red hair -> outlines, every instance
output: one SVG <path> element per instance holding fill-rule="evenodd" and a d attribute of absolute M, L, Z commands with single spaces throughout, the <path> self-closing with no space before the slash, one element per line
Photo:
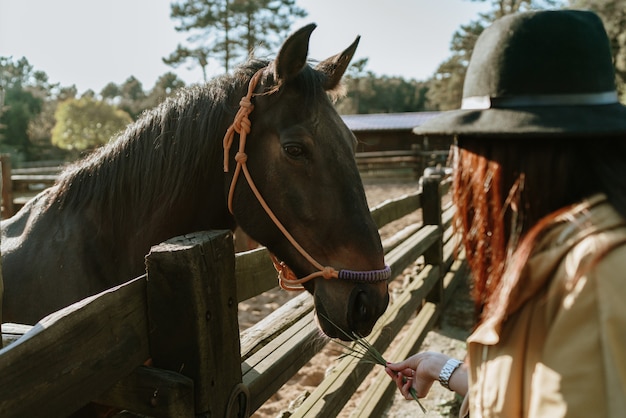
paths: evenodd
<path fill-rule="evenodd" d="M 458 146 L 453 146 L 453 199 L 457 209 L 454 220 L 455 229 L 460 234 L 472 276 L 472 296 L 482 321 L 490 317 L 502 317 L 506 309 L 510 292 L 520 279 L 522 270 L 532 253 L 536 241 L 555 218 L 585 197 L 604 190 L 603 184 L 593 172 L 583 169 L 589 162 L 589 143 L 581 141 L 558 139 L 499 139 L 458 138 Z M 501 279 L 506 271 L 506 283 Z"/>

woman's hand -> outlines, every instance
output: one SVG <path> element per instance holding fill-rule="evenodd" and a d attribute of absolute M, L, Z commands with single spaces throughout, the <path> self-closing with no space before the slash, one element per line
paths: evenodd
<path fill-rule="evenodd" d="M 406 400 L 413 399 L 410 393 L 411 386 L 414 388 L 418 398 L 422 398 L 426 396 L 432 387 L 433 382 L 438 381 L 440 372 L 447 361 L 450 357 L 444 354 L 432 352 L 423 352 L 414 355 L 401 362 L 395 363 L 388 363 L 386 369 L 387 374 L 395 381 L 398 388 Z M 464 396 L 467 390 L 467 377 L 464 370 L 463 375 L 456 379 L 459 383 L 453 390 Z M 452 375 L 457 374 L 458 370 Z"/>

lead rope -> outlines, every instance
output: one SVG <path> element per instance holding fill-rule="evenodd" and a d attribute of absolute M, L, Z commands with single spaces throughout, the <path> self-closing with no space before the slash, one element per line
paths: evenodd
<path fill-rule="evenodd" d="M 233 215 L 233 199 L 235 187 L 240 173 L 242 171 L 251 189 L 266 213 L 287 239 L 306 260 L 319 270 L 299 279 L 285 263 L 280 261 L 270 252 L 270 256 L 278 275 L 280 287 L 286 290 L 303 290 L 302 284 L 317 277 L 321 277 L 325 279 L 340 278 L 353 281 L 373 282 L 387 280 L 391 274 L 391 270 L 388 265 L 383 270 L 364 271 L 336 270 L 332 267 L 322 265 L 303 249 L 277 218 L 258 190 L 247 168 L 247 155 L 245 151 L 246 139 L 251 127 L 249 116 L 255 107 L 251 101 L 257 84 L 265 69 L 260 69 L 254 74 L 249 83 L 247 94 L 239 102 L 240 107 L 231 126 L 227 130 L 223 141 L 224 155 L 224 172 L 229 172 L 229 153 L 233 140 L 235 132 L 239 134 L 239 149 L 235 156 L 236 166 L 230 186 L 228 197 L 228 209 Z"/>

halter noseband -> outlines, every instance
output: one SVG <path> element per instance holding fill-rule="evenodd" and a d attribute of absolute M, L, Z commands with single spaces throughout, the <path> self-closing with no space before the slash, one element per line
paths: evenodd
<path fill-rule="evenodd" d="M 236 166 L 231 183 L 228 196 L 228 209 L 233 215 L 233 199 L 235 187 L 240 173 L 242 170 L 251 189 L 266 213 L 283 234 L 302 256 L 318 270 L 299 280 L 295 274 L 284 262 L 280 261 L 272 254 L 269 254 L 278 273 L 280 287 L 286 290 L 303 290 L 302 284 L 317 277 L 322 277 L 326 279 L 336 278 L 356 282 L 373 283 L 387 280 L 391 275 L 391 268 L 387 265 L 383 270 L 360 271 L 343 270 L 337 271 L 333 267 L 323 266 L 304 250 L 278 219 L 262 197 L 250 175 L 246 164 L 247 158 L 245 151 L 246 138 L 251 129 L 251 123 L 248 116 L 255 109 L 251 101 L 258 81 L 264 72 L 264 68 L 257 71 L 250 80 L 247 93 L 240 101 L 240 107 L 231 126 L 227 130 L 223 141 L 224 155 L 224 172 L 229 172 L 229 153 L 235 132 L 239 133 L 239 149 L 235 156 Z"/>

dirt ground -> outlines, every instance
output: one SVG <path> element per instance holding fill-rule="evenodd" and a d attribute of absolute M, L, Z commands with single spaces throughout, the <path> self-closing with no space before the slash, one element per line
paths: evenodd
<path fill-rule="evenodd" d="M 252 416 L 256 418 L 285 418 L 291 415 L 290 411 L 323 380 L 326 370 L 333 366 L 340 354 L 334 344 L 329 344 L 306 365 L 259 409 Z M 468 297 L 468 289 L 466 284 L 462 284 L 456 290 L 453 298 L 443 314 L 437 327 L 427 335 L 421 350 L 443 352 L 460 359 L 465 357 L 465 340 L 472 325 L 472 304 Z M 460 402 L 454 394 L 435 383 L 430 393 L 422 402 L 428 412 L 424 415 L 415 402 L 406 400 L 397 393 L 383 417 L 441 417 L 456 416 Z M 239 309 L 240 328 L 245 329 L 279 307 L 298 293 L 275 289 L 240 304 Z M 378 183 L 365 185 L 369 206 L 373 207 L 388 199 L 398 197 L 417 190 L 417 182 L 409 183 Z M 419 215 L 415 214 L 393 223 L 381 230 L 382 240 L 411 223 L 419 220 Z M 349 417 L 351 403 L 347 404 L 339 417 Z M 404 274 L 413 274 L 409 267 Z M 358 402 L 357 396 L 350 402 Z M 387 359 L 391 361 L 398 361 L 402 359 Z"/>

